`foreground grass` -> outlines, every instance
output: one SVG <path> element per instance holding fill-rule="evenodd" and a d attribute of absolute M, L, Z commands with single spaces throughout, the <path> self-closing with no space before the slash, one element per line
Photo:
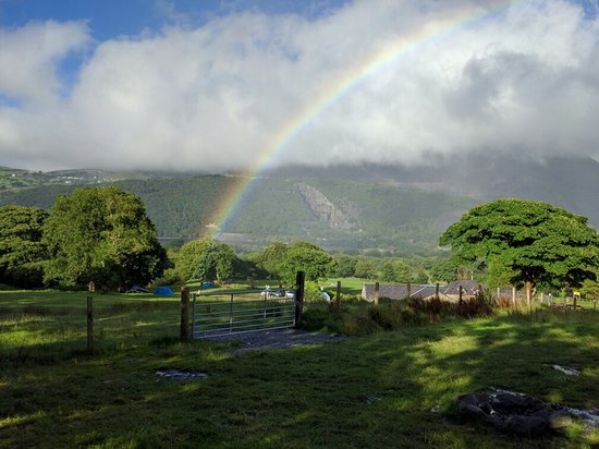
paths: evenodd
<path fill-rule="evenodd" d="M 178 301 L 119 295 L 97 297 L 99 353 L 93 356 L 84 355 L 85 339 L 84 294 L 52 292 L 0 292 L 0 448 L 40 447 L 145 448 L 375 448 L 388 447 L 433 448 L 584 448 L 599 445 L 599 435 L 577 429 L 564 436 L 537 440 L 502 435 L 480 426 L 460 422 L 451 415 L 452 400 L 460 394 L 490 386 L 507 388 L 577 407 L 599 407 L 599 313 L 587 312 L 538 312 L 532 315 L 515 314 L 468 321 L 459 320 L 435 325 L 409 328 L 327 345 L 298 347 L 288 350 L 231 355 L 226 345 L 201 343 L 177 344 Z M 210 375 L 207 380 L 180 382 L 156 379 L 154 372 L 163 367 L 200 370 Z M 580 377 L 568 377 L 550 368 L 553 363 L 582 369 Z"/>

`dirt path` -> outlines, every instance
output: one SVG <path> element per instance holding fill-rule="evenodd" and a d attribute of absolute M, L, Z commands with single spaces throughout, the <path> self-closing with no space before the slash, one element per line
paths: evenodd
<path fill-rule="evenodd" d="M 297 345 L 316 344 L 341 341 L 347 337 L 339 335 L 329 334 L 292 329 L 280 329 L 278 330 L 253 332 L 228 336 L 216 337 L 212 337 L 205 339 L 212 341 L 232 341 L 239 342 L 240 346 L 233 349 L 231 352 L 237 354 L 255 350 L 268 350 L 289 348 Z"/>

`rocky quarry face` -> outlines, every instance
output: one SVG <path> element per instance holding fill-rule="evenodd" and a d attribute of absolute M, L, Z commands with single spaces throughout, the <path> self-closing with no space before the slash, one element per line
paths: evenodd
<path fill-rule="evenodd" d="M 464 417 L 484 421 L 499 430 L 514 434 L 530 436 L 539 436 L 559 431 L 568 426 L 576 419 L 583 421 L 588 427 L 599 427 L 599 410 L 583 410 L 566 407 L 557 404 L 547 403 L 539 399 L 520 393 L 498 389 L 488 389 L 464 395 L 457 398 L 456 404 L 459 411 Z"/>
<path fill-rule="evenodd" d="M 351 230 L 356 228 L 356 225 L 345 212 L 335 205 L 321 192 L 317 189 L 306 184 L 301 183 L 296 185 L 301 196 L 312 212 L 318 219 L 326 223 L 331 229 L 340 230 Z"/>

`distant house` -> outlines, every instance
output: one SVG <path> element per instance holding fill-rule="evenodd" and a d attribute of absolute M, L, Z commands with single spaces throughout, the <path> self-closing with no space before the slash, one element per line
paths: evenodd
<path fill-rule="evenodd" d="M 407 284 L 384 284 L 379 286 L 379 298 L 386 298 L 394 300 L 406 299 L 407 297 L 426 299 L 433 298 L 436 294 L 436 284 L 411 284 L 409 290 Z M 463 291 L 463 299 L 473 298 L 481 287 L 479 283 L 471 280 L 458 280 L 439 287 L 439 296 L 441 300 L 456 301 L 459 299 L 459 290 L 461 285 Z M 373 301 L 375 297 L 375 284 L 364 284 L 361 295 L 362 299 L 369 301 Z"/>

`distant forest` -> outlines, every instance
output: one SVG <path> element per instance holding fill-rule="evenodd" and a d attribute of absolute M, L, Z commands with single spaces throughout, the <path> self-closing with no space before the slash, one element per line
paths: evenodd
<path fill-rule="evenodd" d="M 255 250 L 274 240 L 290 241 L 299 239 L 310 240 L 328 249 L 340 251 L 394 254 L 437 254 L 437 240 L 440 233 L 474 203 L 471 198 L 375 183 L 363 180 L 359 182 L 321 177 L 303 178 L 302 183 L 309 185 L 327 199 L 333 208 L 343 214 L 352 224 L 351 229 L 337 229 L 326 221 L 326 211 L 321 214 L 312 208 L 300 192 L 297 179 L 281 177 L 260 179 L 252 194 L 236 216 L 227 223 L 221 238 L 243 250 Z M 15 204 L 48 208 L 57 195 L 69 193 L 78 186 L 89 184 L 113 185 L 137 195 L 143 200 L 149 216 L 156 226 L 162 242 L 179 244 L 199 236 L 209 223 L 210 215 L 219 205 L 221 199 L 236 180 L 232 177 L 215 175 L 197 175 L 115 180 L 98 177 L 95 173 L 92 183 L 84 176 L 74 182 L 60 184 L 55 182 L 23 188 L 9 188 L 0 192 L 0 205 Z"/>

